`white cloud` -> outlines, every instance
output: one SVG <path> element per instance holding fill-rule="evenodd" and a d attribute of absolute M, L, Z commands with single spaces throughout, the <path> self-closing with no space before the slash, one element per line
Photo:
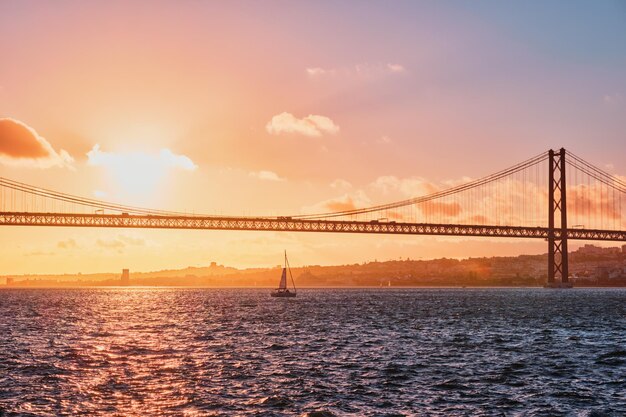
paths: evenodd
<path fill-rule="evenodd" d="M 331 183 L 329 187 L 340 190 L 347 190 L 351 188 L 352 188 L 352 184 L 349 182 L 345 180 L 341 179 L 337 179 Z"/>
<path fill-rule="evenodd" d="M 388 68 L 390 72 L 395 73 L 402 73 L 406 72 L 406 71 L 405 67 L 399 64 L 394 64 L 391 63 L 387 64 L 387 68 Z"/>
<path fill-rule="evenodd" d="M 348 67 L 331 68 L 311 67 L 306 68 L 307 75 L 313 78 L 332 77 L 347 77 L 368 79 L 385 76 L 403 74 L 407 72 L 406 68 L 402 65 L 397 63 L 379 63 L 375 64 L 367 63 L 363 63 Z"/>
<path fill-rule="evenodd" d="M 125 166 L 132 167 L 136 169 L 157 167 L 164 168 L 177 168 L 185 170 L 195 170 L 197 167 L 190 158 L 184 155 L 177 155 L 167 148 L 161 149 L 158 154 L 153 154 L 142 152 L 117 153 L 102 151 L 97 143 L 87 154 L 89 164 L 95 166 L 103 166 L 114 167 Z"/>
<path fill-rule="evenodd" d="M 322 68 L 316 67 L 312 68 L 306 68 L 307 75 L 314 76 L 330 75 L 334 74 L 334 70 L 326 70 Z"/>
<path fill-rule="evenodd" d="M 279 176 L 274 172 L 265 170 L 261 170 L 261 171 L 256 172 L 252 172 L 251 171 L 250 176 L 257 178 L 261 180 L 274 181 L 285 181 L 285 179 Z"/>
<path fill-rule="evenodd" d="M 617 104 L 621 104 L 624 100 L 624 96 L 620 93 L 613 93 L 611 94 L 605 94 L 603 97 L 603 101 L 607 104 L 612 105 Z"/>
<path fill-rule="evenodd" d="M 160 158 L 167 166 L 187 170 L 193 170 L 197 169 L 197 167 L 190 158 L 184 155 L 178 155 L 174 154 L 171 150 L 165 148 L 160 150 Z"/>
<path fill-rule="evenodd" d="M 377 143 L 384 144 L 388 144 L 392 142 L 391 138 L 390 138 L 387 136 L 383 136 L 377 140 Z"/>
<path fill-rule="evenodd" d="M 466 176 L 464 176 L 459 179 L 454 179 L 442 181 L 442 183 L 448 187 L 454 187 L 471 182 L 473 178 Z"/>
<path fill-rule="evenodd" d="M 426 180 L 418 177 L 400 178 L 393 176 L 380 176 L 370 184 L 371 187 L 385 194 L 393 192 L 399 192 L 406 197 L 413 197 L 430 194 L 437 191 L 438 187 Z"/>
<path fill-rule="evenodd" d="M 299 119 L 287 112 L 273 116 L 271 120 L 267 123 L 266 128 L 267 132 L 276 135 L 287 133 L 299 134 L 312 137 L 318 137 L 325 133 L 334 134 L 338 133 L 340 128 L 329 117 L 318 115 L 309 115 L 303 118 Z"/>
<path fill-rule="evenodd" d="M 136 152 L 118 153 L 102 151 L 97 143 L 87 154 L 88 158 L 88 164 L 92 166 L 99 166 L 105 168 L 119 186 L 127 192 L 134 195 L 143 194 L 148 194 L 155 190 L 160 181 L 169 171 L 174 169 L 179 170 L 192 171 L 198 168 L 188 156 L 174 154 L 170 149 L 162 149 L 157 153 Z"/>
<path fill-rule="evenodd" d="M 313 214 L 339 212 L 359 209 L 406 199 L 430 195 L 445 188 L 452 187 L 472 180 L 468 177 L 436 183 L 420 177 L 409 177 L 401 178 L 391 175 L 378 177 L 363 188 L 356 188 L 348 182 L 342 179 L 337 179 L 330 184 L 331 188 L 344 192 L 341 196 L 325 200 L 310 206 L 306 206 L 301 209 L 303 214 Z M 425 207 L 436 207 L 446 216 L 457 219 L 463 208 L 458 202 L 437 201 L 426 203 L 419 206 L 423 211 Z M 389 209 L 371 216 L 379 215 L 393 221 L 412 219 L 408 212 L 402 209 Z M 368 216 L 359 218 L 363 220 L 373 218 Z"/>
<path fill-rule="evenodd" d="M 342 191 L 353 190 L 341 196 L 322 201 L 311 206 L 303 207 L 301 212 L 308 214 L 334 212 L 369 207 L 375 204 L 389 203 L 396 200 L 421 196 L 431 194 L 441 189 L 427 180 L 418 177 L 400 178 L 393 176 L 380 176 L 370 183 L 363 189 L 355 189 L 351 183 L 342 179 L 337 179 L 330 184 L 331 188 Z M 390 217 L 399 218 L 399 214 L 392 212 L 387 213 Z"/>

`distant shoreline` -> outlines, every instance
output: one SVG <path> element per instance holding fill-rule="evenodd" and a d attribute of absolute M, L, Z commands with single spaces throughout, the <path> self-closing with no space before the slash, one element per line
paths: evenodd
<path fill-rule="evenodd" d="M 547 280 L 547 254 L 537 255 L 521 255 L 514 257 L 486 257 L 461 259 L 443 258 L 428 260 L 405 259 L 325 266 L 319 265 L 290 266 L 297 288 L 477 288 L 493 287 L 512 288 L 543 287 Z M 126 286 L 147 287 L 240 288 L 273 288 L 277 286 L 282 267 L 238 269 L 212 262 L 206 266 L 190 266 L 185 268 L 143 272 L 126 269 L 116 272 L 84 274 L 80 273 L 62 274 L 29 274 L 0 276 L 0 286 L 29 288 L 110 287 Z M 601 248 L 591 245 L 586 245 L 569 254 L 569 279 L 575 287 L 626 287 L 626 247 Z"/>
<path fill-rule="evenodd" d="M 35 290 L 42 289 L 234 289 L 257 290 L 271 290 L 275 287 L 265 286 L 261 287 L 247 286 L 200 286 L 136 285 L 120 286 L 122 285 L 90 285 L 76 286 L 72 285 L 64 286 L 22 286 L 16 285 L 6 286 L 0 286 L 0 291 L 4 290 L 25 289 L 31 289 Z M 421 285 L 423 286 L 391 286 L 393 287 L 384 286 L 305 286 L 297 288 L 297 290 L 319 290 L 342 289 L 357 289 L 386 290 L 390 291 L 408 289 L 534 289 L 544 289 L 544 286 L 490 286 L 492 285 L 445 286 Z M 594 286 L 586 285 L 573 286 L 573 289 L 622 288 L 626 288 L 626 285 L 598 285 Z"/>

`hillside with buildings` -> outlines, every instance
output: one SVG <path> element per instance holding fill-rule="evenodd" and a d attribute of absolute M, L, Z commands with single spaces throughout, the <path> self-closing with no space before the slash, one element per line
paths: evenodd
<path fill-rule="evenodd" d="M 513 257 L 470 258 L 461 260 L 445 258 L 430 260 L 395 260 L 336 266 L 324 266 L 314 265 L 291 268 L 298 287 L 374 287 L 385 286 L 401 287 L 414 286 L 541 286 L 546 282 L 547 268 L 547 255 L 524 255 Z M 223 266 L 213 262 L 207 267 L 189 267 L 184 269 L 149 272 L 134 272 L 125 270 L 121 273 L 5 276 L 0 278 L 7 287 L 55 287 L 132 285 L 147 286 L 241 287 L 275 287 L 280 275 L 280 267 L 269 268 L 239 269 Z M 570 280 L 577 286 L 626 286 L 626 246 L 603 248 L 588 244 L 570 253 Z"/>

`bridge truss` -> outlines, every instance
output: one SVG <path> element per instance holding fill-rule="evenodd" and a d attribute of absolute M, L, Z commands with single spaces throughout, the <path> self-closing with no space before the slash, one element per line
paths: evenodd
<path fill-rule="evenodd" d="M 324 220 L 286 218 L 197 216 L 133 215 L 34 213 L 14 213 L 0 212 L 0 225 L 11 226 L 42 226 L 159 229 L 235 230 L 248 231 L 312 232 L 418 235 L 433 235 L 512 238 L 536 238 L 548 240 L 551 236 L 560 241 L 563 237 L 574 240 L 597 240 L 626 241 L 626 231 L 597 230 L 589 229 L 567 229 L 564 236 L 562 229 L 556 229 L 551 233 L 551 228 L 541 227 L 497 226 L 446 224 L 434 224 L 374 221 Z"/>
<path fill-rule="evenodd" d="M 541 154 L 506 169 L 479 179 L 462 181 L 448 189 L 425 183 L 427 193 L 410 199 L 374 206 L 316 213 L 301 213 L 289 216 L 238 216 L 192 215 L 180 212 L 142 208 L 86 198 L 33 186 L 0 177 L 0 226 L 29 226 L 225 230 L 423 235 L 545 239 L 548 243 L 548 284 L 568 283 L 568 240 L 626 241 L 626 179 L 606 172 L 564 149 Z"/>

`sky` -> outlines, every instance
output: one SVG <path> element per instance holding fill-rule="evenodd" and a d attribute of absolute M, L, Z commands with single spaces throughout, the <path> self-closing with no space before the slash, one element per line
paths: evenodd
<path fill-rule="evenodd" d="M 414 197 L 415 188 L 401 186 L 418 180 L 441 184 L 487 175 L 552 148 L 564 147 L 614 174 L 626 175 L 626 4 L 622 1 L 395 1 L 236 1 L 226 2 L 194 1 L 9 1 L 0 1 L 0 176 L 72 194 L 159 209 L 226 215 L 291 215 L 348 201 L 363 206 Z M 294 265 L 340 264 L 389 259 L 509 255 L 546 252 L 545 242 L 434 237 L 303 234 L 293 233 L 3 227 L 1 235 L 0 274 L 118 271 L 121 267 L 144 271 L 219 263 L 237 267 L 272 266 L 280 263 L 286 248 Z M 380 189 L 381 177 L 396 186 Z"/>

